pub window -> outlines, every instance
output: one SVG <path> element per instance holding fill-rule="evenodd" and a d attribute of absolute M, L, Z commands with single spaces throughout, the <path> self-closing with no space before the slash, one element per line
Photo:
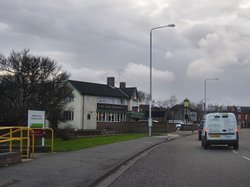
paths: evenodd
<path fill-rule="evenodd" d="M 91 120 L 91 114 L 88 114 L 87 117 L 88 120 Z"/>
<path fill-rule="evenodd" d="M 117 120 L 119 122 L 123 121 L 122 120 L 122 113 L 118 113 Z"/>
<path fill-rule="evenodd" d="M 115 118 L 114 120 L 115 116 L 115 113 L 111 113 L 111 121 L 115 121 Z"/>
<path fill-rule="evenodd" d="M 108 117 L 108 120 L 106 121 L 112 121 L 112 114 L 111 113 L 107 113 Z"/>
<path fill-rule="evenodd" d="M 96 116 L 96 120 L 99 121 L 99 113 L 97 111 Z"/>
<path fill-rule="evenodd" d="M 98 113 L 98 121 L 105 121 L 105 113 Z"/>
<path fill-rule="evenodd" d="M 64 111 L 63 114 L 65 122 L 66 121 L 73 121 L 74 119 L 74 111 Z"/>
<path fill-rule="evenodd" d="M 92 97 L 88 96 L 86 96 L 86 101 L 90 103 L 92 102 Z"/>

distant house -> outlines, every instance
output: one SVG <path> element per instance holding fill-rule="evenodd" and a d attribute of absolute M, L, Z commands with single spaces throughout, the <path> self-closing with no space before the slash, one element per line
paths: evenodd
<path fill-rule="evenodd" d="M 235 113 L 237 121 L 238 121 L 238 125 L 244 128 L 246 127 L 249 128 L 250 126 L 250 107 L 242 106 L 234 106 L 230 108 L 231 111 Z"/>
<path fill-rule="evenodd" d="M 97 128 L 97 123 L 105 122 L 106 123 L 131 121 L 139 119 L 144 116 L 138 112 L 139 108 L 138 96 L 137 87 L 126 87 L 126 82 L 121 82 L 119 88 L 115 87 L 115 77 L 107 77 L 107 84 L 102 84 L 70 80 L 68 82 L 73 89 L 74 98 L 69 98 L 73 101 L 67 106 L 67 110 L 64 113 L 65 122 L 59 124 L 58 128 L 65 128 L 69 126 L 71 128 L 84 130 Z"/>
<path fill-rule="evenodd" d="M 186 113 L 188 115 L 188 119 L 187 120 L 191 122 L 195 122 L 199 121 L 199 117 L 197 111 L 196 111 L 189 107 L 188 108 L 184 108 L 183 104 L 177 104 L 170 108 L 168 112 L 168 116 L 169 120 L 186 120 L 185 117 Z"/>
<path fill-rule="evenodd" d="M 151 116 L 153 120 L 160 121 L 166 121 L 166 118 L 167 108 L 162 107 L 152 106 L 151 111 Z M 148 120 L 149 116 L 149 105 L 145 104 L 141 104 L 139 107 L 140 112 L 144 113 L 144 120 Z"/>

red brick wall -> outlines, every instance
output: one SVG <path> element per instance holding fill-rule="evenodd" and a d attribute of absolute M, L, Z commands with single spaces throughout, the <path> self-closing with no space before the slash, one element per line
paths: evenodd
<path fill-rule="evenodd" d="M 101 130 L 105 129 L 106 130 L 117 131 L 123 133 L 147 133 L 148 131 L 148 126 L 147 122 L 98 122 L 97 125 L 97 130 Z M 152 133 L 158 133 L 171 132 L 175 131 L 175 126 L 171 125 L 167 125 L 169 124 L 162 122 L 158 122 L 160 123 L 153 123 L 152 129 Z"/>

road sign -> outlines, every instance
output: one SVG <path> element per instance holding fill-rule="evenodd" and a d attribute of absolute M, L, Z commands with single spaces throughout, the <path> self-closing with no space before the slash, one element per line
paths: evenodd
<path fill-rule="evenodd" d="M 33 128 L 44 128 L 45 122 L 45 111 L 38 111 L 32 110 L 28 110 L 28 127 Z"/>

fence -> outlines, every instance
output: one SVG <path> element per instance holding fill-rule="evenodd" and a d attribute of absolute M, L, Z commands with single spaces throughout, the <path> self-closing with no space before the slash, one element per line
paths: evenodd
<path fill-rule="evenodd" d="M 30 151 L 31 153 L 31 157 L 34 158 L 34 143 L 35 139 L 34 136 L 34 132 L 31 128 L 25 127 L 0 127 L 0 152 L 8 152 L 12 153 L 14 148 L 15 148 L 15 151 L 19 151 L 21 153 L 21 157 L 24 158 L 30 158 Z M 6 149 L 7 146 L 7 151 Z"/>
<path fill-rule="evenodd" d="M 45 136 L 46 131 L 50 131 L 51 133 L 51 139 L 49 147 L 50 147 L 51 152 L 53 152 L 54 142 L 54 132 L 52 128 L 37 128 L 19 127 L 21 126 L 15 127 L 16 126 L 8 127 L 0 127 L 0 153 L 9 152 L 9 153 L 16 152 L 20 152 L 22 158 L 34 158 L 35 148 L 35 139 L 46 137 Z"/>

